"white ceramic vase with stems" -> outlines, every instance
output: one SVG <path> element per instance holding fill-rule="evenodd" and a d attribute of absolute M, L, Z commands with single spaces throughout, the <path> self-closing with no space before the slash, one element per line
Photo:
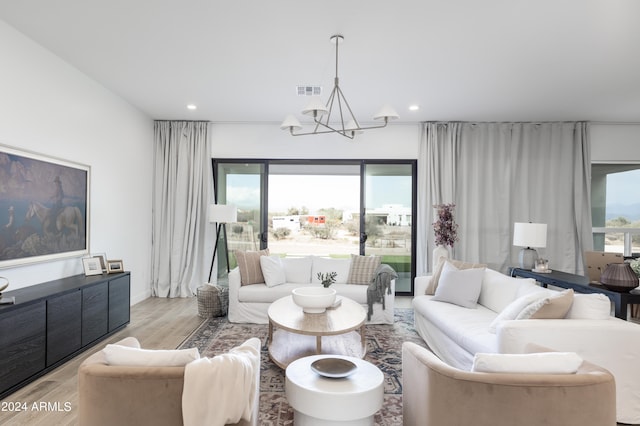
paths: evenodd
<path fill-rule="evenodd" d="M 434 272 L 438 264 L 441 257 L 443 257 L 447 259 L 451 258 L 450 250 L 449 246 L 439 245 L 433 250 L 432 265 L 432 272 Z"/>

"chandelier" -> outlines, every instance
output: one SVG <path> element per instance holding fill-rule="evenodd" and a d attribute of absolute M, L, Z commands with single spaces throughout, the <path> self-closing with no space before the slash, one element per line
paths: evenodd
<path fill-rule="evenodd" d="M 384 120 L 383 124 L 365 127 L 360 126 L 351 109 L 339 85 L 338 68 L 338 46 L 345 38 L 341 35 L 333 35 L 330 39 L 332 43 L 335 43 L 335 71 L 334 86 L 325 105 L 317 98 L 313 98 L 307 106 L 302 110 L 302 114 L 312 116 L 315 126 L 313 131 L 301 132 L 296 132 L 304 129 L 299 121 L 292 115 L 287 116 L 279 128 L 284 130 L 288 130 L 292 136 L 310 135 L 328 133 L 337 133 L 352 140 L 357 135 L 365 130 L 387 127 L 388 121 L 399 117 L 395 110 L 389 106 L 385 106 L 372 118 L 375 120 Z M 339 120 L 334 124 L 331 123 L 332 114 L 334 113 L 334 106 L 337 111 L 336 115 Z"/>

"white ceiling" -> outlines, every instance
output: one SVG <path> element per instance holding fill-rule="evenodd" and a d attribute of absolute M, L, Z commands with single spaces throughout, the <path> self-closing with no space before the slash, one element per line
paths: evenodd
<path fill-rule="evenodd" d="M 327 0 L 319 2 L 289 0 L 0 0 L 0 18 L 156 119 L 210 120 L 216 122 L 280 122 L 288 113 L 298 114 L 308 99 L 297 97 L 294 87 L 299 84 L 321 84 L 328 93 L 333 82 L 335 52 L 328 38 L 338 32 L 346 38 L 340 46 L 340 85 L 357 117 L 364 123 L 386 102 L 396 108 L 403 123 L 430 120 L 498 121 L 590 120 L 597 121 L 640 122 L 640 0 Z M 407 110 L 414 102 L 422 108 L 416 113 Z M 185 109 L 188 102 L 198 105 L 196 112 Z"/>

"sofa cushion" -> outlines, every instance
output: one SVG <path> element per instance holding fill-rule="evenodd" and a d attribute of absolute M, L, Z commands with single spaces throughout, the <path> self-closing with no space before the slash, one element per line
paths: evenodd
<path fill-rule="evenodd" d="M 582 319 L 605 320 L 610 319 L 611 315 L 611 302 L 609 298 L 603 294 L 597 294 L 574 294 L 573 302 L 565 318 L 570 319 Z"/>
<path fill-rule="evenodd" d="M 312 257 L 308 256 L 307 257 L 291 258 L 282 258 L 281 260 L 284 267 L 287 283 L 300 284 L 309 284 L 311 281 Z"/>
<path fill-rule="evenodd" d="M 578 356 L 575 352 L 546 352 L 542 353 L 516 354 L 475 353 L 472 370 L 473 372 L 519 374 L 575 374 L 583 362 L 582 358 Z"/>
<path fill-rule="evenodd" d="M 236 257 L 237 262 L 241 278 L 241 285 L 249 285 L 253 284 L 264 283 L 264 278 L 260 264 L 260 256 L 269 256 L 269 249 L 257 251 L 242 251 L 238 250 L 234 252 Z"/>
<path fill-rule="evenodd" d="M 325 273 L 336 272 L 337 274 L 334 284 L 344 284 L 348 282 L 351 261 L 349 258 L 343 259 L 339 259 L 325 258 L 316 256 L 312 256 L 312 260 L 311 283 L 321 283 L 321 281 L 318 277 L 318 273 L 327 274 Z"/>
<path fill-rule="evenodd" d="M 361 284 L 368 285 L 373 281 L 375 272 L 381 263 L 381 257 L 374 255 L 367 256 L 351 255 L 351 260 L 348 280 L 346 281 L 350 284 Z"/>
<path fill-rule="evenodd" d="M 516 319 L 561 319 L 565 317 L 570 308 L 573 301 L 574 291 L 570 289 L 559 292 L 556 292 L 557 294 L 532 303 L 521 312 Z"/>
<path fill-rule="evenodd" d="M 257 284 L 249 286 L 241 286 L 238 292 L 238 300 L 242 303 L 271 303 L 278 299 L 286 296 L 290 296 L 293 289 L 301 287 L 303 285 L 299 284 L 286 283 L 272 287 L 267 287 L 266 284 Z"/>
<path fill-rule="evenodd" d="M 284 284 L 286 281 L 286 276 L 284 267 L 281 261 L 281 258 L 277 255 L 270 256 L 260 256 L 260 264 L 264 278 L 264 281 L 267 287 L 272 287 L 278 285 Z"/>
<path fill-rule="evenodd" d="M 439 279 L 445 262 L 450 262 L 459 269 L 482 268 L 486 268 L 486 264 L 467 262 L 459 260 L 453 259 L 448 259 L 441 257 L 433 272 L 431 280 L 427 286 L 425 294 L 430 295 L 434 295 L 437 287 L 439 283 Z"/>
<path fill-rule="evenodd" d="M 440 278 L 440 282 L 435 291 L 433 300 L 445 302 L 468 308 L 475 308 L 481 291 L 484 274 L 484 268 L 459 269 L 450 262 L 445 262 Z"/>
<path fill-rule="evenodd" d="M 502 312 L 507 306 L 517 298 L 516 296 L 520 284 L 523 279 L 508 276 L 497 271 L 487 268 L 484 274 L 481 292 L 478 301 L 478 303 L 498 313 Z M 531 279 L 524 279 L 530 282 L 535 285 L 535 280 Z"/>
<path fill-rule="evenodd" d="M 495 312 L 481 305 L 477 305 L 476 309 L 466 309 L 453 304 L 434 301 L 434 296 L 419 296 L 414 299 L 413 305 L 417 315 L 421 316 L 444 334 L 454 343 L 461 347 L 466 351 L 472 354 L 479 352 L 498 352 L 498 342 L 495 334 L 489 333 L 488 329 L 490 324 L 496 316 Z"/>

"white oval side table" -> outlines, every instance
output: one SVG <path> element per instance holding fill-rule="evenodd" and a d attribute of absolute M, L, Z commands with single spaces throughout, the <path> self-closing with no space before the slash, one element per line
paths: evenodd
<path fill-rule="evenodd" d="M 369 426 L 374 424 L 374 415 L 383 405 L 383 389 L 384 375 L 376 366 L 359 358 L 336 355 L 315 355 L 294 360 L 286 369 L 286 376 L 285 389 L 287 399 L 294 412 L 294 426 L 325 426 L 332 425 Z M 346 359 L 356 364 L 357 370 L 346 378 L 326 378 L 314 372 L 311 368 L 311 363 L 322 358 L 339 358 Z"/>

